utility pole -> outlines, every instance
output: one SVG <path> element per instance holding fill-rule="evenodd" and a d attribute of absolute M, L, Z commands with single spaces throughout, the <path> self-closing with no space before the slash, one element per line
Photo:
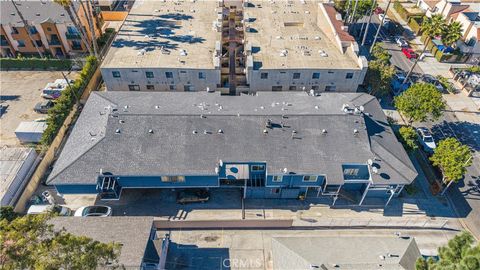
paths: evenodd
<path fill-rule="evenodd" d="M 355 0 L 355 3 L 353 12 L 351 17 L 349 21 L 350 24 L 353 22 L 356 14 L 358 3 L 359 0 Z"/>
<path fill-rule="evenodd" d="M 348 0 L 347 5 L 345 17 L 344 19 L 346 24 L 348 23 L 349 19 L 350 10 L 351 4 L 351 0 Z"/>
<path fill-rule="evenodd" d="M 379 26 L 375 35 L 374 40 L 370 49 L 369 52 L 371 54 L 374 47 L 380 31 L 384 23 L 386 14 L 387 14 L 388 10 L 392 0 L 389 0 L 387 6 L 385 10 L 385 13 Z"/>
<path fill-rule="evenodd" d="M 85 5 L 82 0 L 80 2 L 80 3 L 87 21 L 87 23 L 89 27 L 90 35 L 91 33 L 90 37 L 92 41 L 93 48 L 95 57 L 98 59 L 99 57 L 98 51 L 99 53 L 98 45 L 96 41 L 96 38 L 95 27 L 93 23 L 92 15 L 92 11 L 90 7 L 90 2 L 88 1 L 87 0 Z M 87 31 L 84 32 L 87 33 Z"/>
<path fill-rule="evenodd" d="M 362 41 L 361 46 L 364 46 L 366 39 L 366 38 L 368 34 L 369 26 L 371 22 L 372 17 L 374 12 L 374 9 L 376 4 L 376 0 L 373 0 L 372 8 L 371 9 L 369 18 L 367 24 L 366 28 Z"/>

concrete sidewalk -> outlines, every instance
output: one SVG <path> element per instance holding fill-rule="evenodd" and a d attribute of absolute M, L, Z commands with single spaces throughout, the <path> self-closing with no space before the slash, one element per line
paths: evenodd
<path fill-rule="evenodd" d="M 443 97 L 451 111 L 455 113 L 456 118 L 460 121 L 463 121 L 473 123 L 480 124 L 480 98 L 472 97 L 468 97 L 463 91 L 455 94 L 444 94 Z"/>

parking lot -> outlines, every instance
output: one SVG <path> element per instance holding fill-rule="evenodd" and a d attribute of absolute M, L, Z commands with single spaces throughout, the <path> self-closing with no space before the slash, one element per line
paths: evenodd
<path fill-rule="evenodd" d="M 0 147 L 5 146 L 15 146 L 20 144 L 16 137 L 14 132 L 21 121 L 29 121 L 44 117 L 47 115 L 36 113 L 33 109 L 36 104 L 44 100 L 41 96 L 41 89 L 48 83 L 62 78 L 61 72 L 55 71 L 0 71 L 0 86 L 1 90 L 0 99 L 1 105 L 5 107 L 2 111 L 0 119 Z M 68 75 L 70 79 L 76 79 L 77 73 Z"/>

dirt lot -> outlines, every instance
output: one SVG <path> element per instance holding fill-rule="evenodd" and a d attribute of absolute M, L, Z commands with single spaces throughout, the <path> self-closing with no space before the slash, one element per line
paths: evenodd
<path fill-rule="evenodd" d="M 21 145 L 14 133 L 15 130 L 21 121 L 28 121 L 47 116 L 44 114 L 40 114 L 33 111 L 35 104 L 43 100 L 40 96 L 41 90 L 48 82 L 52 82 L 56 79 L 62 78 L 61 73 L 56 71 L 0 71 L 0 101 L 3 106 L 8 106 L 1 116 L 0 121 L 0 147 L 7 145 L 10 146 Z M 67 76 L 73 80 L 79 75 L 77 74 L 71 74 Z"/>

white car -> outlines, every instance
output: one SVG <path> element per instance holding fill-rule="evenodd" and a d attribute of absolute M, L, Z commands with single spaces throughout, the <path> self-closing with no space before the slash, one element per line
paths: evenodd
<path fill-rule="evenodd" d="M 47 204 L 49 205 L 34 205 L 30 206 L 27 212 L 27 214 L 31 215 L 32 214 L 44 214 L 49 212 L 53 212 L 56 213 L 61 216 L 69 216 L 71 215 L 71 211 L 72 210 L 67 207 L 58 205 L 53 205 Z"/>
<path fill-rule="evenodd" d="M 381 23 L 383 19 L 384 24 L 386 24 L 390 22 L 390 20 L 387 14 L 386 16 L 384 13 L 380 13 L 379 15 L 378 13 L 378 16 Z"/>
<path fill-rule="evenodd" d="M 424 150 L 429 153 L 433 153 L 436 147 L 436 144 L 433 137 L 431 133 L 427 128 L 423 127 L 418 127 L 420 128 L 417 128 L 418 139 Z"/>
<path fill-rule="evenodd" d="M 75 212 L 74 216 L 81 217 L 97 216 L 103 217 L 110 216 L 112 215 L 112 211 L 111 207 L 105 206 L 98 205 L 94 206 L 87 206 L 81 207 L 75 211 Z"/>
<path fill-rule="evenodd" d="M 395 40 L 396 44 L 400 47 L 407 47 L 409 46 L 406 40 L 402 37 L 396 37 Z"/>

